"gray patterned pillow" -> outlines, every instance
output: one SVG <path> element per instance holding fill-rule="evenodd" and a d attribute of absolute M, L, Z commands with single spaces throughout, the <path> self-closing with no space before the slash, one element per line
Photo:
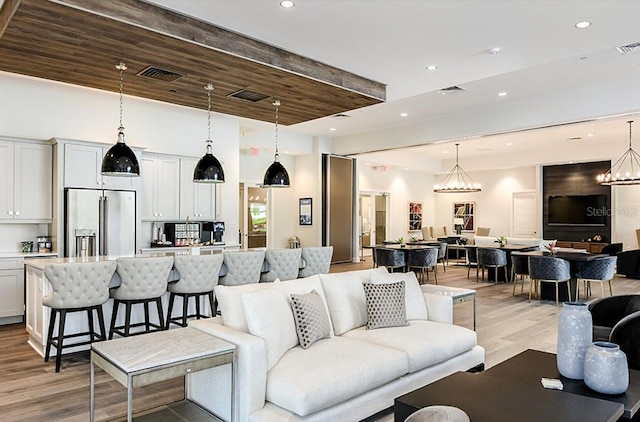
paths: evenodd
<path fill-rule="evenodd" d="M 405 299 L 405 284 L 403 280 L 395 283 L 386 283 L 382 284 L 374 283 L 363 283 L 366 301 L 367 313 L 368 320 L 366 325 L 366 329 L 373 329 L 387 327 L 404 326 L 408 325 L 406 314 Z"/>
<path fill-rule="evenodd" d="M 312 345 L 316 341 L 330 336 L 330 324 L 323 300 L 316 290 L 312 290 L 309 294 L 291 294 L 291 300 L 294 319 L 299 342 L 302 348 L 306 349 Z"/>

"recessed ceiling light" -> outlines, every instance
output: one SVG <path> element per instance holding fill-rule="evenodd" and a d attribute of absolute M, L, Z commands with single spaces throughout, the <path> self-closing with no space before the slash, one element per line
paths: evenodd
<path fill-rule="evenodd" d="M 448 150 L 443 150 L 442 152 L 443 154 L 447 154 L 448 152 Z"/>
<path fill-rule="evenodd" d="M 332 131 L 336 131 L 336 128 L 333 128 L 333 127 L 328 130 Z"/>
<path fill-rule="evenodd" d="M 282 0 L 284 1 L 280 1 L 280 6 L 284 8 L 292 8 L 295 6 L 295 2 L 290 0 Z"/>
<path fill-rule="evenodd" d="M 428 65 L 426 68 L 427 70 L 432 71 L 437 69 L 439 67 L 436 65 Z"/>
<path fill-rule="evenodd" d="M 408 113 L 404 112 L 399 114 L 401 115 L 399 116 L 403 117 L 407 117 L 408 115 Z"/>
<path fill-rule="evenodd" d="M 499 92 L 497 95 L 501 97 L 507 96 L 508 94 L 509 93 L 502 91 L 504 92 Z"/>
<path fill-rule="evenodd" d="M 588 137 L 592 137 L 595 135 L 592 133 L 588 133 L 587 135 Z"/>
<path fill-rule="evenodd" d="M 512 146 L 514 144 L 510 142 L 505 144 L 508 146 Z"/>
<path fill-rule="evenodd" d="M 499 54 L 498 53 L 502 50 L 498 47 L 493 47 L 488 50 L 488 54 L 493 55 Z"/>
<path fill-rule="evenodd" d="M 576 29 L 577 28 L 582 29 L 589 28 L 587 27 L 591 26 L 591 22 L 587 21 L 582 21 L 575 24 Z"/>

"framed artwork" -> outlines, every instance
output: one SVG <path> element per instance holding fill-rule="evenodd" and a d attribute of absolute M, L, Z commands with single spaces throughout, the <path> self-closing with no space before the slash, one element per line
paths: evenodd
<path fill-rule="evenodd" d="M 312 198 L 299 198 L 299 225 L 312 225 Z"/>
<path fill-rule="evenodd" d="M 475 232 L 475 202 L 454 202 L 453 204 L 452 227 L 455 233 L 456 231 L 456 225 L 460 225 L 463 232 Z"/>
<path fill-rule="evenodd" d="M 408 207 L 409 207 L 408 220 L 408 231 L 420 231 L 422 227 L 422 202 L 409 202 Z"/>

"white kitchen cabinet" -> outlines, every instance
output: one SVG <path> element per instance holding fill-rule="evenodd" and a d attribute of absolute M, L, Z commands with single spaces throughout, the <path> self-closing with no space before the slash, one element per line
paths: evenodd
<path fill-rule="evenodd" d="M 0 318 L 15 317 L 23 317 L 25 307 L 24 300 L 24 277 L 23 260 L 18 258 L 3 259 L 0 259 Z"/>
<path fill-rule="evenodd" d="M 198 159 L 192 158 L 181 158 L 180 163 L 181 172 L 180 183 L 180 218 L 185 220 L 187 216 L 194 220 L 216 220 L 216 194 L 217 184 L 207 183 L 193 183 L 193 172 Z"/>
<path fill-rule="evenodd" d="M 142 189 L 140 204 L 141 218 L 144 221 L 168 221 L 180 219 L 180 199 L 179 194 L 180 188 L 179 184 L 180 178 L 180 159 L 176 157 L 151 154 L 144 154 L 141 159 Z"/>
<path fill-rule="evenodd" d="M 29 222 L 50 222 L 52 218 L 52 145 L 42 143 L 4 140 L 0 140 L 0 197 L 0 220 L 4 222 L 12 221 Z"/>
<path fill-rule="evenodd" d="M 103 147 L 98 145 L 65 143 L 64 146 L 64 187 L 100 189 L 113 189 L 134 190 L 136 177 L 101 176 L 101 172 L 102 160 L 105 154 L 112 146 L 107 146 Z"/>

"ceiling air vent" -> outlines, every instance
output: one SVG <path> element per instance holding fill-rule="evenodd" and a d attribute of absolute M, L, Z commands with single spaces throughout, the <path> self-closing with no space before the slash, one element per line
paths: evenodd
<path fill-rule="evenodd" d="M 636 43 L 625 45 L 620 47 L 616 47 L 616 48 L 621 54 L 625 54 L 633 52 L 640 51 L 640 42 L 636 42 Z"/>
<path fill-rule="evenodd" d="M 227 95 L 226 97 L 239 99 L 252 102 L 257 102 L 269 98 L 269 96 L 256 92 L 251 91 L 246 89 L 240 90 Z"/>
<path fill-rule="evenodd" d="M 454 94 L 465 91 L 465 90 L 457 86 L 451 86 L 449 87 L 437 90 L 437 92 L 443 95 L 449 95 Z"/>
<path fill-rule="evenodd" d="M 153 79 L 167 82 L 171 82 L 185 75 L 180 74 L 170 71 L 152 66 L 148 66 L 137 74 L 137 76 L 145 77 Z"/>

